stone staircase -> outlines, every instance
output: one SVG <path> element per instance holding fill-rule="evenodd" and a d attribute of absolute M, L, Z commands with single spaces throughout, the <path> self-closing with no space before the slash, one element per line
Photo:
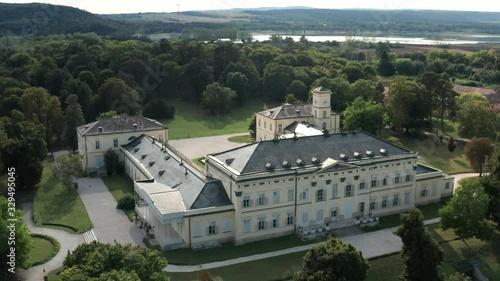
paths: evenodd
<path fill-rule="evenodd" d="M 95 241 L 98 242 L 98 240 L 95 234 L 92 229 L 90 229 L 82 233 L 83 238 L 85 243 L 91 243 Z"/>
<path fill-rule="evenodd" d="M 357 225 L 353 225 L 349 226 L 340 228 L 336 228 L 331 231 L 335 237 L 343 237 L 355 235 L 364 233 L 363 232 L 362 229 Z"/>

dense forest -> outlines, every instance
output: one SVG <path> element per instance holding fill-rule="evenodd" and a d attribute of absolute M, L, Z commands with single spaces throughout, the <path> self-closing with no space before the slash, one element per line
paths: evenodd
<path fill-rule="evenodd" d="M 368 108 L 379 104 L 387 107 L 387 122 L 404 129 L 417 128 L 428 125 L 433 109 L 440 108 L 450 112 L 456 110 L 447 101 L 451 96 L 451 81 L 459 80 L 468 85 L 500 83 L 500 61 L 494 51 L 482 51 L 470 54 L 442 50 L 396 56 L 388 43 L 374 44 L 376 57 L 368 59 L 365 54 L 366 43 L 352 40 L 341 44 L 301 42 L 275 36 L 267 43 L 207 43 L 180 40 L 152 42 L 145 40 L 116 40 L 92 34 L 55 35 L 33 39 L 14 47 L 0 47 L 0 116 L 3 116 L 0 128 L 0 142 L 3 166 L 26 167 L 33 176 L 41 172 L 40 160 L 45 156 L 44 151 L 62 146 L 76 149 L 75 127 L 109 114 L 142 114 L 148 117 L 162 119 L 172 118 L 176 111 L 169 103 L 173 98 L 201 104 L 208 114 L 224 114 L 251 99 L 259 98 L 282 102 L 308 102 L 310 89 L 322 85 L 333 91 L 332 109 L 339 112 L 349 112 L 349 106 Z M 377 128 L 365 126 L 357 117 L 345 120 L 346 129 L 362 129 L 375 132 Z M 393 81 L 388 100 L 384 96 L 384 84 Z M 431 104 L 432 95 L 439 95 L 440 104 Z M 26 180 L 26 186 L 36 181 L 37 176 Z M 376 112 L 383 113 L 378 107 Z"/>

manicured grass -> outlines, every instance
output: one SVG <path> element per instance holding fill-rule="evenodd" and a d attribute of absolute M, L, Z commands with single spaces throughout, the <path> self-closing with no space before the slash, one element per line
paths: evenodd
<path fill-rule="evenodd" d="M 124 196 L 127 194 L 134 195 L 133 181 L 129 178 L 125 176 L 118 175 L 114 175 L 105 177 L 104 176 L 103 181 L 117 202 Z M 135 214 L 135 210 L 126 210 L 125 212 L 130 220 L 133 221 Z"/>
<path fill-rule="evenodd" d="M 393 215 L 386 216 L 379 218 L 379 224 L 372 227 L 365 227 L 363 230 L 366 232 L 371 232 L 392 227 L 396 227 L 400 225 L 400 214 L 395 214 Z M 431 219 L 439 217 L 439 209 L 445 205 L 440 202 L 422 206 L 418 206 L 423 215 L 425 220 Z"/>
<path fill-rule="evenodd" d="M 52 259 L 58 253 L 60 249 L 60 245 L 58 241 L 53 238 L 46 235 L 40 234 L 32 234 L 33 247 L 30 252 L 28 258 L 28 262 L 30 265 L 30 267 L 45 263 Z"/>
<path fill-rule="evenodd" d="M 260 100 L 255 99 L 246 102 L 245 104 L 237 106 L 229 114 L 222 116 L 215 116 L 209 115 L 202 109 L 200 105 L 181 101 L 168 101 L 168 103 L 174 106 L 176 110 L 174 118 L 170 120 L 162 120 L 161 122 L 169 128 L 169 140 L 219 135 L 248 132 L 248 127 L 255 112 L 260 111 L 265 103 Z M 268 104 L 269 108 L 276 104 Z"/>
<path fill-rule="evenodd" d="M 209 271 L 213 277 L 218 277 L 224 280 L 253 281 L 257 280 L 261 281 L 282 280 L 289 280 L 293 273 L 299 270 L 301 266 L 302 259 L 306 252 L 299 252 L 272 258 L 244 263 L 231 266 L 222 267 L 210 270 Z M 193 273 L 169 273 L 172 280 L 179 281 L 191 281 L 198 280 L 198 271 Z"/>
<path fill-rule="evenodd" d="M 484 265 L 481 269 L 484 274 L 491 280 L 500 280 L 500 267 L 498 261 L 500 258 L 500 233 L 496 232 L 495 236 L 491 242 L 484 242 L 474 239 L 468 240 L 467 243 L 471 246 L 472 250 L 468 250 L 467 246 L 460 240 L 452 240 L 457 238 L 452 230 L 443 231 L 440 227 L 440 222 L 427 226 L 432 236 L 440 243 L 445 255 L 445 260 L 441 268 L 441 273 L 448 276 L 465 268 L 459 263 L 467 258 L 475 256 L 480 258 Z M 302 258 L 306 252 L 300 252 L 272 258 L 213 269 L 208 271 L 215 277 L 223 278 L 221 280 L 240 280 L 244 281 L 257 280 L 263 281 L 284 280 L 288 280 L 292 273 L 300 269 Z M 403 268 L 403 262 L 399 254 L 395 254 L 368 261 L 371 265 L 366 281 L 398 281 Z M 174 281 L 192 281 L 197 280 L 199 272 L 192 273 L 168 273 Z"/>
<path fill-rule="evenodd" d="M 385 128 L 382 132 L 382 137 L 387 138 L 393 136 L 399 138 L 404 147 L 413 151 L 418 152 L 421 158 L 419 162 L 439 169 L 448 174 L 464 173 L 473 172 L 464 154 L 464 145 L 458 143 L 454 152 L 448 152 L 447 145 L 445 142 L 436 144 L 431 137 L 419 139 L 399 132 L 394 132 Z"/>
<path fill-rule="evenodd" d="M 459 124 L 458 122 L 454 122 L 450 120 L 446 119 L 445 118 L 443 123 L 444 127 L 444 131 L 445 133 L 454 137 L 459 137 L 458 132 L 458 128 Z M 441 133 L 441 119 L 439 118 L 432 118 L 433 129 L 433 133 L 435 133 L 437 128 Z"/>
<path fill-rule="evenodd" d="M 252 143 L 256 140 L 249 135 L 245 135 L 243 136 L 235 136 L 228 138 L 229 141 L 239 143 Z"/>
<path fill-rule="evenodd" d="M 48 240 L 43 238 L 37 237 L 32 237 L 33 244 L 33 248 L 31 250 L 28 258 L 28 262 L 31 264 L 46 259 L 54 251 L 54 247 L 52 243 Z"/>
<path fill-rule="evenodd" d="M 167 251 L 164 254 L 170 264 L 187 264 L 194 265 L 231 259 L 279 250 L 324 241 L 320 239 L 308 241 L 302 241 L 294 235 L 288 236 L 271 239 L 244 244 L 245 245 L 236 246 L 232 243 L 224 243 L 221 247 L 203 250 L 182 249 Z"/>
<path fill-rule="evenodd" d="M 79 233 L 92 226 L 91 222 L 84 205 L 79 196 L 76 189 L 72 187 L 64 187 L 56 178 L 53 173 L 52 166 L 54 159 L 51 155 L 43 163 L 43 172 L 40 184 L 33 201 L 33 212 L 37 219 L 36 225 L 46 227 L 61 228 L 71 233 Z"/>

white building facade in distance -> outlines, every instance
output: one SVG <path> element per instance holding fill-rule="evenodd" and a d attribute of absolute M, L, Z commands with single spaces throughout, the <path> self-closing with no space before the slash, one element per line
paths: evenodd
<path fill-rule="evenodd" d="M 312 127 L 319 131 L 327 130 L 331 133 L 335 133 L 340 131 L 340 114 L 331 111 L 331 91 L 324 87 L 319 87 L 311 90 L 312 98 L 312 104 L 284 104 L 278 107 L 262 111 L 256 113 L 256 141 L 267 140 L 272 140 L 294 132 L 287 129 L 294 123 L 306 124 L 308 127 Z M 300 136 L 314 135 L 315 132 L 312 133 Z"/>

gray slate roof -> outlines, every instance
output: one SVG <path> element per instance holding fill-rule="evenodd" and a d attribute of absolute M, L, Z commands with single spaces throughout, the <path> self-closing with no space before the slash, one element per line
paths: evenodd
<path fill-rule="evenodd" d="M 278 107 L 273 108 L 263 111 L 257 113 L 276 120 L 279 119 L 297 118 L 306 117 L 312 116 L 312 104 L 290 104 L 286 103 Z"/>
<path fill-rule="evenodd" d="M 77 128 L 79 133 L 84 136 L 118 133 L 122 132 L 143 131 L 157 130 L 166 129 L 166 127 L 160 123 L 155 120 L 151 119 L 141 116 L 128 116 L 124 117 L 115 117 L 103 119 L 90 123 L 81 126 Z M 137 130 L 134 126 L 135 123 L 137 126 Z M 99 131 L 99 128 L 102 128 L 102 132 Z"/>
<path fill-rule="evenodd" d="M 422 164 L 417 164 L 416 174 L 418 175 L 423 174 L 435 172 L 439 171 L 428 166 L 420 165 Z"/>
<path fill-rule="evenodd" d="M 289 139 L 262 141 L 224 152 L 212 155 L 221 161 L 225 164 L 227 159 L 233 159 L 229 166 L 237 171 L 241 174 L 250 174 L 254 173 L 267 172 L 266 165 L 268 163 L 272 164 L 276 170 L 294 169 L 315 166 L 321 166 L 312 162 L 313 156 L 322 162 L 329 158 L 336 160 L 340 162 L 355 163 L 363 159 L 369 158 L 365 152 L 372 151 L 375 158 L 387 156 L 381 154 L 380 150 L 385 148 L 388 156 L 408 154 L 412 154 L 412 152 L 404 148 L 392 144 L 384 140 L 364 132 L 343 134 L 339 133 L 326 136 L 312 136 L 293 139 Z M 345 154 L 350 158 L 346 161 L 340 159 L 340 154 Z M 282 163 L 287 160 L 292 166 L 289 168 L 285 168 Z M 305 165 L 300 167 L 297 163 L 298 159 L 304 160 Z M 354 157 L 354 152 L 360 153 L 363 157 L 359 159 Z"/>
<path fill-rule="evenodd" d="M 186 209 L 195 209 L 219 206 L 233 205 L 232 204 L 222 184 L 219 180 L 211 180 L 207 179 L 195 169 L 185 163 L 181 164 L 181 159 L 171 151 L 165 148 L 162 152 L 162 146 L 157 141 L 153 143 L 153 139 L 149 136 L 143 134 L 126 145 L 121 146 L 126 150 L 145 167 L 154 178 L 155 182 L 158 182 L 167 186 L 165 189 L 174 188 L 180 191 L 182 199 Z"/>

